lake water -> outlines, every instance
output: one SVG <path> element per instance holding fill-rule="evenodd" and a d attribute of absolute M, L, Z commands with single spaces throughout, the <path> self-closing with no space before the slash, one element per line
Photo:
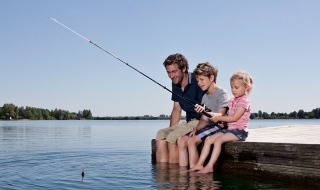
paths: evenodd
<path fill-rule="evenodd" d="M 134 121 L 82 121 L 0 121 L 0 189 L 232 189 L 291 189 L 290 186 L 267 181 L 257 181 L 229 175 L 216 173 L 212 174 L 197 175 L 175 165 L 158 165 L 151 162 L 151 141 L 158 130 L 168 126 L 169 120 L 144 121 L 140 120 Z M 250 120 L 250 129 L 254 128 L 298 124 L 320 124 L 320 120 Z M 82 167 L 84 168 L 85 177 L 81 177 Z"/>

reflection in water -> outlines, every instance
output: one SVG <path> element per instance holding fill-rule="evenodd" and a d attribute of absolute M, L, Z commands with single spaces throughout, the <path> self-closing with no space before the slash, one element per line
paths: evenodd
<path fill-rule="evenodd" d="M 219 189 L 221 185 L 219 181 L 215 181 L 212 173 L 210 174 L 198 174 L 194 172 L 189 172 L 187 167 L 181 167 L 177 164 L 160 163 L 156 163 L 158 164 L 153 165 L 154 172 L 153 173 L 155 176 L 157 187 L 159 189 L 191 189 L 189 190 L 198 189 Z"/>

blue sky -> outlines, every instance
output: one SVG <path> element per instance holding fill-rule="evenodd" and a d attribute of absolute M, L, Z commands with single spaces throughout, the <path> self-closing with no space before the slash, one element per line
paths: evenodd
<path fill-rule="evenodd" d="M 94 116 L 130 116 L 170 114 L 173 105 L 170 93 L 132 69 L 51 20 L 47 16 L 52 17 L 119 57 L 166 87 L 171 88 L 171 83 L 162 64 L 167 56 L 174 53 L 183 53 L 189 62 L 191 72 L 198 63 L 208 61 L 219 69 L 217 84 L 230 93 L 229 79 L 232 73 L 238 70 L 244 70 L 254 78 L 254 86 L 250 99 L 252 106 L 252 112 L 263 111 L 270 113 L 275 112 L 309 111 L 320 106 L 319 90 L 320 54 L 320 1 L 315 0 L 299 1 L 292 0 L 248 1 L 231 0 L 227 1 L 171 1 L 167 0 L 155 1 L 142 0 L 92 1 L 76 0 L 56 1 L 31 0 L 27 1 L 11 0 L 0 0 L 0 62 L 1 80 L 0 105 L 11 102 L 17 106 L 29 106 L 51 110 L 56 108 L 77 112 L 84 109 L 90 109 Z"/>

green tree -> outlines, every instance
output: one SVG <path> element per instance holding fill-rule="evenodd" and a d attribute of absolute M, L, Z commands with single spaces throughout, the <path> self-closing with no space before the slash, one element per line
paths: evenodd
<path fill-rule="evenodd" d="M 293 113 L 292 111 L 289 115 L 289 117 L 294 119 L 298 118 L 298 114 L 295 110 Z"/>
<path fill-rule="evenodd" d="M 312 112 L 306 112 L 305 115 L 306 118 L 311 119 L 315 118 L 314 113 Z"/>
<path fill-rule="evenodd" d="M 91 111 L 92 110 L 88 110 L 88 112 L 86 116 L 86 119 L 92 119 L 93 117 Z"/>
<path fill-rule="evenodd" d="M 10 103 L 11 104 L 4 104 L 2 108 L 2 114 L 4 117 L 4 119 L 10 119 L 10 117 L 12 118 L 16 118 L 17 115 L 15 111 L 16 110 L 16 106 L 14 104 Z"/>
<path fill-rule="evenodd" d="M 266 112 L 263 112 L 262 115 L 263 118 L 266 119 L 270 119 L 270 115 Z"/>
<path fill-rule="evenodd" d="M 303 119 L 305 118 L 305 113 L 302 109 L 298 111 L 298 115 L 297 113 L 298 118 Z"/>
<path fill-rule="evenodd" d="M 315 108 L 317 109 L 313 109 L 312 111 L 314 115 L 315 118 L 319 119 L 320 115 L 319 111 L 320 113 L 320 108 Z"/>

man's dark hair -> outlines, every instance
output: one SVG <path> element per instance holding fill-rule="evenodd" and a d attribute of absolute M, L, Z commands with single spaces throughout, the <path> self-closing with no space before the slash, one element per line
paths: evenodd
<path fill-rule="evenodd" d="M 188 71 L 188 63 L 187 59 L 181 54 L 177 53 L 175 54 L 169 55 L 165 60 L 163 63 L 163 64 L 165 67 L 169 65 L 177 64 L 179 69 L 182 70 L 185 66 L 186 70 L 186 74 Z"/>

